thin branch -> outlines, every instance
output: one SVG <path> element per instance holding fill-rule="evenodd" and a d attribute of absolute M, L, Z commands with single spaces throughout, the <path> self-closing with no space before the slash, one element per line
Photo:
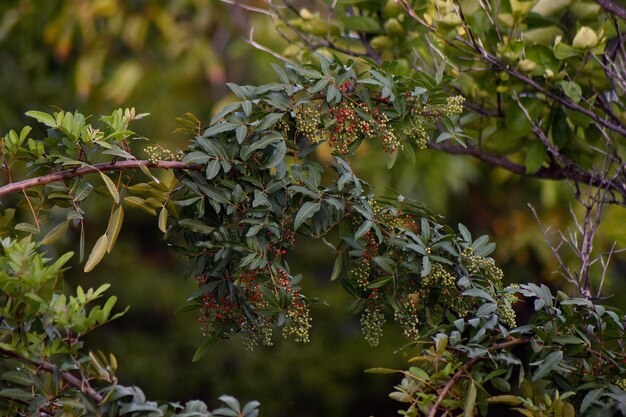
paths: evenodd
<path fill-rule="evenodd" d="M 571 180 L 589 184 L 595 187 L 604 187 L 614 191 L 626 198 L 626 185 L 614 182 L 606 178 L 600 177 L 584 172 L 576 172 L 570 167 L 561 167 L 552 165 L 548 167 L 543 167 L 534 173 L 527 173 L 526 168 L 522 165 L 514 163 L 506 158 L 493 155 L 483 152 L 479 147 L 473 146 L 466 147 L 449 143 L 440 143 L 428 142 L 428 147 L 435 150 L 451 154 L 468 155 L 494 166 L 502 168 L 516 174 L 532 178 L 558 180 Z"/>
<path fill-rule="evenodd" d="M 91 387 L 87 380 L 78 378 L 69 372 L 65 371 L 60 371 L 59 373 L 64 381 L 88 395 L 97 403 L 99 403 L 103 400 L 103 396 Z M 12 357 L 29 362 L 46 371 L 52 373 L 53 373 L 59 369 L 52 363 L 45 361 L 38 361 L 26 358 L 25 358 L 14 352 L 0 349 L 0 353 L 3 355 Z"/>
<path fill-rule="evenodd" d="M 254 28 L 251 28 L 249 34 L 248 38 L 243 41 L 248 44 L 259 50 L 266 52 L 284 62 L 289 64 L 294 65 L 293 61 L 278 53 L 253 40 Z"/>
<path fill-rule="evenodd" d="M 528 205 L 536 220 L 543 233 L 546 244 L 550 249 L 560 266 L 562 274 L 564 278 L 575 286 L 576 286 L 580 293 L 580 285 L 577 277 L 573 274 L 569 268 L 562 259 L 559 253 L 560 244 L 555 247 L 549 240 L 548 236 L 549 228 L 544 228 L 534 207 L 530 203 Z M 566 239 L 561 235 L 562 241 L 566 242 Z"/>
<path fill-rule="evenodd" d="M 445 385 L 439 394 L 437 400 L 429 412 L 428 417 L 436 417 L 440 404 L 444 401 L 450 390 L 463 374 L 468 372 L 468 370 L 472 367 L 480 360 L 484 358 L 483 356 L 478 356 L 473 358 L 463 367 L 458 369 L 455 373 Z M 490 352 L 497 351 L 502 349 L 506 349 L 521 344 L 529 343 L 530 339 L 514 339 L 494 345 L 487 350 Z"/>
<path fill-rule="evenodd" d="M 536 91 L 541 93 L 555 102 L 575 111 L 585 114 L 599 124 L 620 135 L 626 136 L 626 128 L 620 123 L 616 123 L 604 118 L 592 111 L 571 100 L 562 94 L 542 86 L 531 78 L 521 73 L 511 66 L 502 61 L 501 59 L 485 50 L 480 43 L 475 43 L 457 34 L 452 41 L 445 41 L 451 46 L 455 46 L 453 41 L 456 41 L 472 49 L 483 61 L 487 63 L 493 68 L 505 72 L 521 81 L 532 88 Z M 400 0 L 406 13 L 414 20 L 432 32 L 436 32 L 436 27 L 430 25 L 417 15 L 407 0 Z M 604 3 L 609 7 L 611 5 L 619 7 L 609 0 L 596 0 L 599 4 Z"/>
<path fill-rule="evenodd" d="M 619 5 L 611 0 L 596 0 L 594 1 L 602 7 L 602 8 L 620 18 L 626 20 L 626 8 Z"/>
<path fill-rule="evenodd" d="M 53 173 L 16 182 L 12 182 L 0 187 L 0 196 L 2 196 L 34 187 L 51 183 L 100 172 L 106 172 L 132 170 L 138 169 L 142 166 L 150 168 L 170 169 L 200 170 L 205 166 L 201 164 L 192 164 L 176 161 L 161 161 L 153 162 L 145 160 L 130 160 L 124 161 L 102 163 Z"/>

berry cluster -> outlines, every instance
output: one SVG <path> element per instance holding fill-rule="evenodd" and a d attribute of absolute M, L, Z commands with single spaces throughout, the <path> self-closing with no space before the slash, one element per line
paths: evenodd
<path fill-rule="evenodd" d="M 300 297 L 294 297 L 292 303 L 287 310 L 287 321 L 283 329 L 283 337 L 293 336 L 296 342 L 308 343 L 310 341 L 309 334 L 312 318 L 311 320 L 309 309 L 304 299 Z"/>
<path fill-rule="evenodd" d="M 256 345 L 269 346 L 273 346 L 272 336 L 273 334 L 273 329 L 272 324 L 268 316 L 259 316 L 256 322 L 254 323 L 247 322 L 243 324 L 241 328 L 244 345 L 247 350 L 252 351 Z"/>
<path fill-rule="evenodd" d="M 407 294 L 406 300 L 402 304 L 402 309 L 399 309 L 394 312 L 394 319 L 400 323 L 404 336 L 411 340 L 416 341 L 418 340 L 420 335 L 419 326 L 420 321 L 418 316 L 419 306 L 419 294 L 415 293 Z"/>
<path fill-rule="evenodd" d="M 462 262 L 466 267 L 470 274 L 478 275 L 482 272 L 484 276 L 494 282 L 501 282 L 503 278 L 503 273 L 501 269 L 496 266 L 495 261 L 491 258 L 484 258 L 475 255 L 470 247 L 468 247 L 461 253 Z"/>
<path fill-rule="evenodd" d="M 349 101 L 339 103 L 339 104 L 329 110 L 329 117 L 336 121 L 329 129 L 329 146 L 335 146 L 340 154 L 344 155 L 348 154 L 350 145 L 361 138 L 365 139 L 373 136 L 375 126 L 370 122 L 363 119 L 357 112 L 354 103 Z M 362 110 L 366 111 L 363 105 Z"/>
<path fill-rule="evenodd" d="M 503 323 L 510 328 L 513 328 L 517 326 L 516 319 L 516 314 L 511 305 L 518 301 L 516 294 L 512 293 L 504 293 L 497 301 L 497 311 L 501 321 Z M 513 284 L 506 288 L 509 289 L 518 289 L 520 285 Z"/>
<path fill-rule="evenodd" d="M 368 344 L 373 347 L 377 346 L 383 334 L 383 327 L 386 321 L 384 314 L 378 306 L 370 302 L 360 318 L 361 328 L 365 339 Z"/>
<path fill-rule="evenodd" d="M 453 96 L 447 98 L 446 104 L 441 107 L 441 111 L 446 115 L 451 116 L 449 115 L 461 114 L 463 110 L 463 106 L 465 99 L 463 96 Z"/>
<path fill-rule="evenodd" d="M 355 283 L 358 288 L 365 289 L 369 283 L 370 271 L 370 263 L 369 259 L 361 258 L 354 266 L 351 271 L 351 275 Z"/>
<path fill-rule="evenodd" d="M 145 150 L 148 156 L 148 161 L 152 163 L 156 163 L 159 161 L 169 160 L 170 161 L 180 161 L 184 156 L 184 152 L 179 149 L 175 153 L 158 145 L 154 146 L 148 146 Z"/>
<path fill-rule="evenodd" d="M 426 149 L 429 138 L 428 133 L 420 117 L 414 121 L 411 121 L 411 124 L 404 127 L 402 132 L 405 136 L 414 141 L 418 148 L 419 149 Z"/>
<path fill-rule="evenodd" d="M 288 140 L 289 134 L 291 130 L 291 128 L 288 122 L 282 119 L 281 119 L 276 122 L 275 127 L 281 134 L 285 140 Z"/>
<path fill-rule="evenodd" d="M 311 141 L 315 141 L 318 136 L 321 129 L 321 115 L 319 109 L 311 107 L 303 107 L 296 114 L 296 128 L 298 132 L 302 133 L 305 137 Z"/>

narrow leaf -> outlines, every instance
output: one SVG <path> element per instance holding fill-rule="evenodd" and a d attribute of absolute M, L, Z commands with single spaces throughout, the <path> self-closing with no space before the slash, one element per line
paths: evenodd
<path fill-rule="evenodd" d="M 167 231 L 167 225 L 168 211 L 166 207 L 163 207 L 159 214 L 158 221 L 158 226 L 160 230 L 164 233 L 168 232 Z"/>
<path fill-rule="evenodd" d="M 103 258 L 107 251 L 108 243 L 108 239 L 106 233 L 97 240 L 85 264 L 84 268 L 84 272 L 89 272 L 94 269 L 97 265 Z"/>
<path fill-rule="evenodd" d="M 112 250 L 115 244 L 120 232 L 124 217 L 123 207 L 119 206 L 117 209 L 112 212 L 109 221 L 106 234 L 108 239 L 107 253 L 111 253 Z"/>
<path fill-rule="evenodd" d="M 103 180 L 108 189 L 116 204 L 119 204 L 120 199 L 118 190 L 113 181 L 106 175 L 102 172 L 99 172 L 101 177 Z"/>
<path fill-rule="evenodd" d="M 305 221 L 309 219 L 314 215 L 320 210 L 320 202 L 305 202 L 296 215 L 294 223 L 294 230 L 297 230 Z"/>
<path fill-rule="evenodd" d="M 463 417 L 473 417 L 476 403 L 477 392 L 475 384 L 472 382 L 470 384 L 465 403 L 464 412 Z"/>
<path fill-rule="evenodd" d="M 563 351 L 555 351 L 557 352 L 552 352 L 546 356 L 546 357 L 539 366 L 533 375 L 532 380 L 536 381 L 546 375 L 555 368 L 557 367 L 563 358 Z"/>
<path fill-rule="evenodd" d="M 64 221 L 52 229 L 46 234 L 42 240 L 42 244 L 46 245 L 54 242 L 58 240 L 67 230 L 69 225 L 69 221 Z"/>
<path fill-rule="evenodd" d="M 218 339 L 217 337 L 212 337 L 207 340 L 198 348 L 194 354 L 192 361 L 192 362 L 196 362 L 200 360 L 201 358 L 205 356 L 209 349 L 217 343 Z"/>

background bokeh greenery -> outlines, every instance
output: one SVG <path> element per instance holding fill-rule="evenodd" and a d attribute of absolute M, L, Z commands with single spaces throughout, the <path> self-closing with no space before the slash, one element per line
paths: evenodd
<path fill-rule="evenodd" d="M 274 30 L 274 22 L 215 0 L 92 0 L 9 0 L 0 2 L 0 136 L 29 122 L 24 115 L 27 110 L 78 109 L 84 114 L 101 115 L 117 107 L 133 107 L 153 115 L 135 125 L 138 133 L 171 149 L 185 146 L 185 136 L 176 132 L 176 117 L 190 111 L 206 122 L 213 111 L 230 99 L 226 81 L 251 85 L 274 80 L 269 64 L 277 60 L 243 41 L 253 26 L 256 40 L 278 51 L 288 46 Z M 361 337 L 358 320 L 344 313 L 347 296 L 341 289 L 328 283 L 333 260 L 320 242 L 306 241 L 290 255 L 293 268 L 303 273 L 308 293 L 328 302 L 313 312 L 314 324 L 311 344 L 301 345 L 276 339 L 276 347 L 247 352 L 238 340 L 220 342 L 201 362 L 191 365 L 191 356 L 203 339 L 194 313 L 174 314 L 196 283 L 183 280 L 184 263 L 161 243 L 155 219 L 138 212 L 130 213 L 116 249 L 94 272 L 83 276 L 77 262 L 69 273 L 70 282 L 93 286 L 110 281 L 121 305 L 132 306 L 125 317 L 90 336 L 91 346 L 117 354 L 123 384 L 139 384 L 150 398 L 173 400 L 200 398 L 211 401 L 222 393 L 231 393 L 243 400 L 260 399 L 263 415 L 336 416 L 392 415 L 397 407 L 384 396 L 395 381 L 393 377 L 366 375 L 363 370 L 372 366 L 403 367 L 407 357 L 393 351 L 403 343 L 392 325 L 382 346 L 370 348 Z M 522 179 L 500 170 L 490 169 L 466 158 L 422 151 L 415 166 L 402 161 L 391 171 L 386 171 L 384 158 L 365 152 L 355 168 L 379 190 L 390 189 L 415 198 L 446 217 L 448 223 L 464 222 L 476 234 L 489 233 L 498 244 L 495 256 L 511 281 L 542 281 L 560 286 L 553 272 L 556 267 L 526 203 L 536 206 L 546 224 L 567 228 L 570 192 L 564 183 Z M 92 222 L 87 229 L 88 246 L 106 227 L 107 207 L 95 201 L 88 208 Z M 623 223 L 623 209 L 607 217 L 604 237 L 626 243 L 619 225 Z M 620 306 L 626 291 L 623 280 L 613 278 L 606 289 L 619 295 L 609 301 Z M 75 236 L 67 236 L 65 248 L 76 248 Z M 618 259 L 613 275 L 618 278 L 623 267 Z"/>

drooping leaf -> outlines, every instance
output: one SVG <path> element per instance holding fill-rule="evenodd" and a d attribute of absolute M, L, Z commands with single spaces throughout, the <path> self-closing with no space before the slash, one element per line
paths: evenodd
<path fill-rule="evenodd" d="M 121 227 L 123 223 L 124 215 L 123 207 L 121 205 L 112 212 L 108 223 L 107 230 L 106 234 L 108 239 L 107 253 L 111 253 L 114 246 L 121 230 Z"/>
<path fill-rule="evenodd" d="M 120 199 L 119 192 L 116 186 L 112 180 L 105 174 L 103 172 L 99 172 L 99 173 L 107 188 L 109 192 L 113 198 L 116 204 L 119 204 Z"/>
<path fill-rule="evenodd" d="M 103 258 L 107 251 L 108 243 L 108 239 L 106 234 L 103 234 L 96 242 L 85 264 L 84 269 L 85 273 L 89 272 L 94 269 Z"/>
<path fill-rule="evenodd" d="M 296 230 L 306 221 L 315 215 L 320 209 L 321 205 L 319 201 L 317 202 L 305 202 L 299 210 L 295 217 L 294 224 L 294 230 Z"/>

